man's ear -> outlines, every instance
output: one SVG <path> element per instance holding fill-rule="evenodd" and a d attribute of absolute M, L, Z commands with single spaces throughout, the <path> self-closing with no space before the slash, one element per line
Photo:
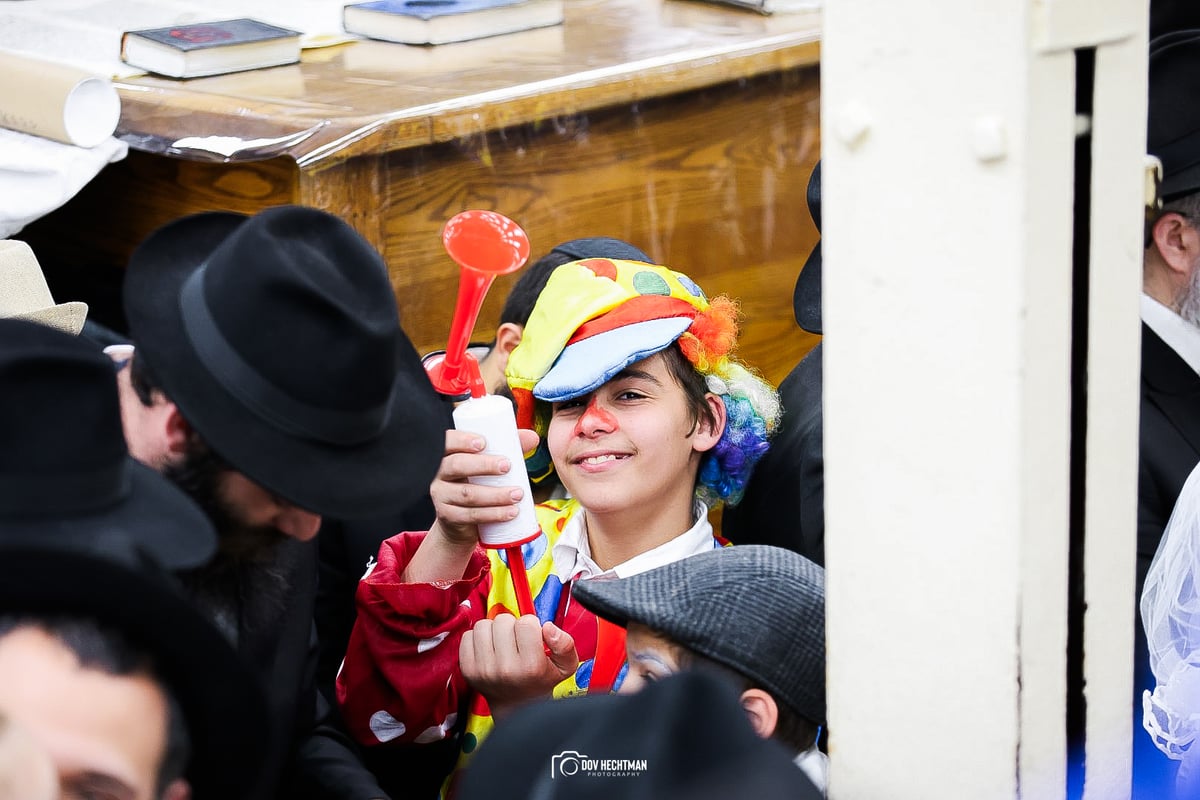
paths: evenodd
<path fill-rule="evenodd" d="M 179 410 L 177 405 L 170 401 L 164 401 L 166 406 L 161 412 L 165 427 L 165 439 L 169 458 L 173 459 L 186 453 L 192 429 Z"/>
<path fill-rule="evenodd" d="M 149 405 L 144 404 L 130 385 L 127 367 L 119 375 L 122 422 L 129 451 L 132 456 L 143 463 L 160 470 L 168 464 L 175 463 L 185 455 L 192 429 L 174 402 L 170 401 L 161 391 L 154 391 Z"/>
<path fill-rule="evenodd" d="M 504 323 L 497 327 L 495 344 L 492 353 L 497 360 L 496 364 L 502 376 L 510 354 L 521 342 L 523 335 L 523 326 L 513 323 Z"/>
<path fill-rule="evenodd" d="M 711 420 L 706 416 L 702 415 L 698 421 L 693 438 L 693 448 L 701 453 L 712 449 L 719 441 L 725 429 L 727 422 L 727 411 L 725 403 L 720 396 L 710 392 L 706 394 L 705 400 L 710 410 Z"/>
<path fill-rule="evenodd" d="M 1167 212 L 1155 221 L 1152 230 L 1152 240 L 1163 262 L 1176 276 L 1176 280 L 1186 281 L 1189 277 L 1192 268 L 1200 257 L 1200 232 L 1182 215 L 1177 212 Z"/>
<path fill-rule="evenodd" d="M 771 738 L 777 726 L 779 717 L 779 708 L 773 697 L 763 689 L 753 688 L 743 692 L 740 699 L 742 707 L 750 721 L 752 727 L 760 738 Z"/>
<path fill-rule="evenodd" d="M 161 796 L 161 800 L 190 800 L 192 794 L 189 783 L 184 779 L 180 778 L 173 781 L 166 787 Z"/>

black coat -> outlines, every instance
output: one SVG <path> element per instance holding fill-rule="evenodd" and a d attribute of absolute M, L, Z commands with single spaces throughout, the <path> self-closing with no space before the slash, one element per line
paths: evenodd
<path fill-rule="evenodd" d="M 356 618 L 355 591 L 370 559 L 375 557 L 383 540 L 399 532 L 427 530 L 436 518 L 431 498 L 423 497 L 407 509 L 390 517 L 355 521 L 325 520 L 319 535 L 319 587 L 316 600 L 316 624 L 320 642 L 317 681 L 324 698 L 335 707 L 334 684 Z M 364 762 L 373 772 L 380 785 L 393 797 L 415 800 L 434 800 L 445 778 L 453 768 L 459 754 L 459 741 L 453 735 L 442 741 L 404 748 L 368 748 L 363 751 Z"/>
<path fill-rule="evenodd" d="M 779 387 L 783 412 L 780 426 L 767 453 L 755 468 L 743 499 L 738 505 L 726 508 L 722 515 L 721 534 L 735 544 L 764 544 L 788 548 L 823 566 L 824 548 L 822 361 L 822 344 L 818 343 L 787 376 Z"/>
<path fill-rule="evenodd" d="M 268 759 L 268 785 L 257 795 L 265 799 L 362 800 L 387 797 L 361 762 L 355 746 L 339 728 L 324 697 L 317 691 L 315 679 L 317 654 L 313 617 L 317 578 L 317 542 L 287 539 L 280 545 L 272 566 L 285 588 L 280 592 L 264 592 L 262 573 L 237 577 L 237 650 L 253 664 L 267 693 L 273 733 Z"/>
<path fill-rule="evenodd" d="M 1147 326 L 1142 324 L 1142 354 L 1139 453 L 1137 571 L 1139 596 L 1147 572 L 1183 485 L 1200 458 L 1200 376 Z"/>
<path fill-rule="evenodd" d="M 1135 660 L 1133 704 L 1134 738 L 1133 766 L 1135 790 L 1133 797 L 1138 799 L 1165 796 L 1174 779 L 1175 764 L 1159 752 L 1141 728 L 1142 691 L 1154 689 L 1155 680 L 1150 668 L 1145 631 L 1137 608 L 1147 573 L 1183 485 L 1200 459 L 1200 376 L 1144 323 L 1142 329 L 1141 397 L 1140 405 L 1136 591 L 1135 600 Z"/>
<path fill-rule="evenodd" d="M 376 556 L 383 540 L 400 532 L 428 530 L 436 516 L 432 500 L 425 495 L 398 513 L 364 520 L 325 520 L 318 537 L 319 575 L 315 606 L 315 622 L 320 644 L 317 666 L 317 683 L 324 700 L 333 707 L 333 719 L 340 719 L 333 687 L 356 619 L 355 591 L 370 559 Z M 452 736 L 442 741 L 408 748 L 366 748 L 361 755 L 381 786 L 393 797 L 420 800 L 436 799 L 441 784 L 453 768 L 459 754 L 459 742 Z M 453 428 L 452 406 L 447 402 L 445 428 Z"/>

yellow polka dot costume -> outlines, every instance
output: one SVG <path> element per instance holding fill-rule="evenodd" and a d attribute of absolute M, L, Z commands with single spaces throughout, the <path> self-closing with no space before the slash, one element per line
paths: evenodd
<path fill-rule="evenodd" d="M 728 409 L 723 455 L 704 454 L 698 478 L 698 494 L 723 499 L 736 494 L 736 477 L 747 473 L 779 416 L 775 392 L 729 356 L 736 340 L 735 305 L 725 297 L 709 300 L 690 278 L 661 266 L 609 259 L 589 259 L 561 266 L 552 274 L 527 324 L 522 342 L 509 357 L 507 375 L 518 405 L 518 425 L 547 433 L 549 404 L 592 392 L 627 366 L 676 343 Z M 518 611 L 504 551 L 476 549 L 460 580 L 415 584 L 401 580 L 425 533 L 402 533 L 383 542 L 376 566 L 362 579 L 357 592 L 358 617 L 337 682 L 338 699 L 349 731 L 366 748 L 384 748 L 417 745 L 459 735 L 463 765 L 492 729 L 492 720 L 485 700 L 468 686 L 458 665 L 458 642 L 479 620 Z M 571 601 L 571 588 L 580 575 L 555 562 L 554 547 L 569 531 L 586 535 L 586 513 L 576 499 L 554 500 L 536 507 L 541 536 L 521 546 L 538 618 L 553 622 L 573 637 L 581 662 L 577 671 L 554 690 L 557 697 L 593 690 L 607 691 L 619 683 L 624 653 L 623 630 L 598 624 L 593 613 Z M 701 547 L 729 544 L 713 535 L 705 513 L 694 516 Z"/>

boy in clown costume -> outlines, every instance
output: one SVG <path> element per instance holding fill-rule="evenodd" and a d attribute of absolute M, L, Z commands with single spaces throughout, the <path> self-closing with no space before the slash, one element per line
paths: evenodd
<path fill-rule="evenodd" d="M 400 534 L 382 543 L 377 562 L 360 583 L 357 594 L 358 617 L 337 682 L 338 697 L 350 732 L 369 748 L 427 743 L 460 734 L 463 756 L 475 751 L 491 728 L 493 716 L 535 698 L 613 691 L 624 675 L 624 631 L 571 601 L 574 581 L 628 577 L 728 543 L 714 536 L 707 513 L 713 503 L 737 501 L 777 422 L 780 408 L 774 390 L 731 356 L 736 340 L 736 306 L 726 297 L 708 298 L 687 276 L 661 266 L 610 259 L 587 259 L 558 267 L 541 294 L 506 371 L 533 476 L 554 470 L 570 495 L 536 507 L 541 535 L 522 547 L 537 614 L 520 617 L 503 551 L 483 549 L 478 542 L 478 524 L 514 519 L 521 490 L 469 484 L 470 475 L 503 475 L 513 466 L 484 453 L 478 434 L 448 430 L 444 460 L 430 490 L 438 516 L 429 532 Z"/>

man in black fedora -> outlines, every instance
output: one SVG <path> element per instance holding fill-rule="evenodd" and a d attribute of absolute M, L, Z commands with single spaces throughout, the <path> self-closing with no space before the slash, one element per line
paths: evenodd
<path fill-rule="evenodd" d="M 1150 565 L 1183 484 L 1200 458 L 1200 263 L 1200 106 L 1200 30 L 1183 30 L 1159 36 L 1150 43 L 1148 95 L 1148 151 L 1162 162 L 1161 207 L 1148 222 L 1143 264 L 1141 388 L 1137 539 L 1137 593 L 1139 597 Z M 1160 787 L 1155 777 L 1169 773 L 1169 763 L 1153 746 L 1140 725 L 1142 691 L 1155 688 L 1149 666 L 1144 629 L 1135 624 L 1134 749 L 1135 796 L 1155 796 Z"/>
<path fill-rule="evenodd" d="M 764 544 L 784 547 L 824 565 L 823 390 L 823 345 L 819 341 L 778 386 L 783 410 L 779 427 L 768 450 L 753 472 L 741 502 L 724 510 L 721 533 L 736 544 Z M 822 244 L 818 240 L 796 281 L 793 298 L 795 318 L 801 329 L 812 334 L 823 335 L 821 307 Z M 810 214 L 819 232 L 821 225 L 821 165 L 818 160 L 811 175 L 807 190 L 807 201 Z"/>
<path fill-rule="evenodd" d="M 1184 480 L 1200 459 L 1200 331 L 1200 197 L 1200 115 L 1194 99 L 1200 96 L 1200 30 L 1171 33 L 1152 42 L 1150 60 L 1148 147 L 1162 162 L 1161 209 L 1149 225 L 1143 264 L 1141 450 L 1138 528 L 1139 590 Z"/>
<path fill-rule="evenodd" d="M 169 570 L 192 568 L 209 560 L 216 545 L 214 530 L 201 510 L 169 482 L 129 457 L 124 440 L 112 364 L 88 342 L 33 322 L 0 319 L 0 523 L 0 713 L 25 727 L 53 758 L 65 797 L 90 796 L 217 800 L 258 797 L 267 728 L 265 700 L 255 677 L 216 629 L 192 605 Z"/>
<path fill-rule="evenodd" d="M 174 480 L 205 508 L 219 531 L 219 553 L 213 563 L 184 575 L 192 595 L 259 670 L 268 690 L 274 727 L 268 768 L 277 788 L 263 796 L 363 798 L 385 797 L 344 738 L 329 722 L 329 711 L 313 685 L 313 602 L 316 580 L 316 535 L 323 515 L 341 518 L 379 517 L 404 508 L 427 491 L 442 454 L 447 417 L 400 325 L 392 288 L 381 256 L 344 221 L 316 209 L 283 205 L 250 216 L 210 212 L 179 219 L 154 232 L 131 256 L 124 287 L 125 310 L 136 351 L 119 376 L 126 434 L 132 454 Z"/>

